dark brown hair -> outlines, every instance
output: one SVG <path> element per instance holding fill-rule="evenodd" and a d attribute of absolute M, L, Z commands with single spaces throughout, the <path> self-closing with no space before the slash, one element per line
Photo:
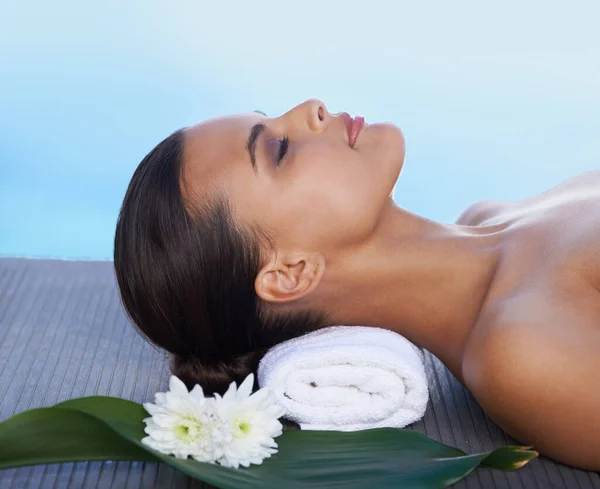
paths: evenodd
<path fill-rule="evenodd" d="M 184 202 L 181 184 L 184 149 L 184 131 L 180 128 L 162 141 L 145 156 L 135 171 L 126 191 L 117 222 L 114 245 L 114 267 L 124 309 L 139 332 L 151 342 L 173 354 L 171 369 L 190 389 L 198 382 L 207 395 L 224 392 L 231 381 L 241 382 L 250 372 L 256 373 L 259 361 L 269 348 L 283 341 L 327 326 L 325 311 L 275 312 L 258 297 L 254 288 L 254 281 L 261 267 L 261 246 L 272 246 L 268 233 L 261 229 L 236 222 L 226 195 L 216 193 L 206 197 L 201 205 Z M 258 388 L 256 376 L 254 389 Z"/>

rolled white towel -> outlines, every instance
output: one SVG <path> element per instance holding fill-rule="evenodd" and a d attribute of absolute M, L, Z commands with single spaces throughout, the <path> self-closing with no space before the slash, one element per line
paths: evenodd
<path fill-rule="evenodd" d="M 271 388 L 277 400 L 287 411 L 285 417 L 298 423 L 303 430 L 322 430 L 353 431 L 384 427 L 402 428 L 422 418 L 429 399 L 429 393 L 422 352 L 418 347 L 401 335 L 381 328 L 362 326 L 330 326 L 281 343 L 271 348 L 260 361 L 257 373 L 259 386 Z"/>

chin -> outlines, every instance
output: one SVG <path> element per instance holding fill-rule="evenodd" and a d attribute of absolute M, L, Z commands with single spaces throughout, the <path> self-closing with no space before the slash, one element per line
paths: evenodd
<path fill-rule="evenodd" d="M 364 147 L 373 152 L 373 157 L 377 159 L 381 164 L 381 169 L 386 168 L 386 175 L 385 179 L 393 182 L 391 191 L 392 193 L 404 165 L 406 143 L 404 135 L 401 129 L 393 123 L 387 122 L 370 124 L 367 127 L 367 133 L 365 134 Z M 357 142 L 360 142 L 360 134 Z"/>
<path fill-rule="evenodd" d="M 393 177 L 395 186 L 395 184 L 403 168 L 406 150 L 406 143 L 404 135 L 401 129 L 393 123 L 381 123 L 381 129 L 383 138 L 382 143 L 386 149 L 386 152 L 394 163 L 395 173 Z"/>
<path fill-rule="evenodd" d="M 404 160 L 405 151 L 406 147 L 406 143 L 404 134 L 401 129 L 397 126 L 391 123 L 388 124 L 389 127 L 390 137 L 394 139 L 398 146 L 400 152 L 402 156 L 402 160 Z"/>
<path fill-rule="evenodd" d="M 395 152 L 400 153 L 403 160 L 404 158 L 406 143 L 404 135 L 401 129 L 396 125 L 390 122 L 385 122 L 381 123 L 368 124 L 368 129 L 373 135 L 376 140 L 378 140 L 378 145 L 384 145 L 385 147 L 389 147 L 389 150 Z"/>

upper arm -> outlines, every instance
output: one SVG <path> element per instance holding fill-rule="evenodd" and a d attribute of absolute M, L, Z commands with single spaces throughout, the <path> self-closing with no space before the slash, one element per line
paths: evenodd
<path fill-rule="evenodd" d="M 482 349 L 477 372 L 471 370 L 469 381 L 473 387 L 473 394 L 486 412 L 499 426 L 520 442 L 531 445 L 542 454 L 564 463 L 589 470 L 600 471 L 600 343 L 597 336 L 585 338 L 583 334 L 579 335 L 577 327 L 572 326 L 570 340 L 558 341 L 549 334 L 535 334 L 524 325 L 509 325 L 495 329 L 493 341 L 489 341 Z"/>

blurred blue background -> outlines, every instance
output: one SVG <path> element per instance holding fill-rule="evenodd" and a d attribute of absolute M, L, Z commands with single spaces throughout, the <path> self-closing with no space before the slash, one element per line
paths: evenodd
<path fill-rule="evenodd" d="M 0 9 L 0 255 L 111 259 L 116 218 L 127 184 L 136 166 L 151 148 L 175 129 L 215 116 L 260 110 L 274 117 L 312 96 L 324 100 L 329 111 L 365 115 L 367 122 L 392 121 L 403 129 L 407 142 L 406 164 L 395 189 L 394 200 L 408 210 L 441 222 L 453 222 L 468 205 L 481 199 L 516 200 L 531 197 L 579 173 L 600 167 L 600 3 L 595 0 L 566 2 L 508 0 L 503 2 L 357 1 L 153 1 L 38 1 L 4 2 Z"/>

